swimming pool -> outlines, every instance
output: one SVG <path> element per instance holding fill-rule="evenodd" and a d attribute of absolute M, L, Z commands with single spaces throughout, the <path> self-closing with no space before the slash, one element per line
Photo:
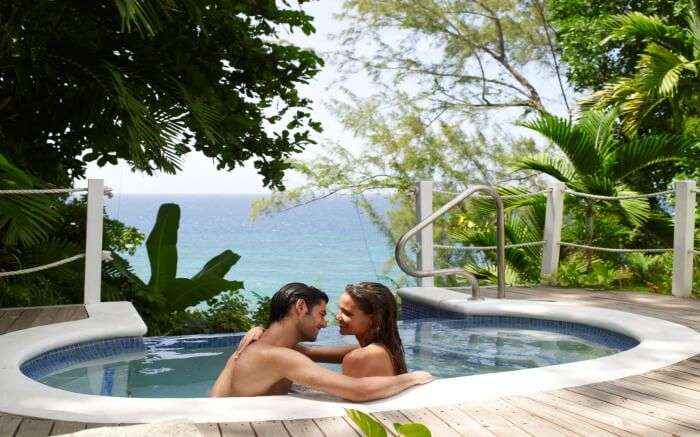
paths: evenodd
<path fill-rule="evenodd" d="M 398 327 L 404 344 L 408 370 L 427 370 L 440 379 L 557 365 L 608 356 L 637 346 L 638 341 L 624 335 L 604 329 L 576 323 L 517 317 L 489 316 L 464 316 L 458 319 L 402 321 Z M 153 398 L 204 397 L 240 340 L 241 334 L 230 335 L 130 338 L 92 342 L 51 351 L 24 363 L 21 369 L 24 374 L 49 386 L 77 393 L 111 396 Z M 335 326 L 322 331 L 316 344 L 325 345 L 355 344 L 354 337 L 340 336 Z M 340 365 L 324 364 L 334 370 L 340 371 Z"/>
<path fill-rule="evenodd" d="M 36 358 L 54 351 L 74 350 L 90 342 L 106 342 L 106 351 L 113 354 L 114 347 L 108 344 L 126 338 L 135 341 L 146 333 L 146 327 L 133 306 L 127 302 L 85 304 L 89 319 L 53 324 L 0 335 L 0 384 L 3 394 L 0 398 L 0 412 L 57 420 L 104 423 L 140 423 L 185 418 L 198 422 L 229 422 L 304 419 L 345 415 L 345 408 L 358 408 L 356 403 L 324 398 L 309 394 L 231 398 L 156 398 L 90 395 L 54 388 L 27 377 L 20 369 Z M 428 384 L 412 388 L 389 398 L 362 404 L 361 408 L 367 412 L 388 411 L 475 402 L 590 384 L 637 375 L 687 359 L 700 353 L 700 334 L 685 326 L 659 319 L 628 312 L 556 302 L 503 300 L 467 301 L 462 293 L 447 289 L 401 289 L 404 310 L 415 304 L 411 316 L 449 318 L 468 320 L 473 316 L 486 317 L 499 316 L 552 321 L 546 323 L 571 323 L 617 332 L 639 341 L 639 345 L 627 350 L 598 358 L 555 365 L 450 378 L 440 378 Z M 100 372 L 93 372 L 90 377 L 98 385 L 104 378 Z M 54 371 L 67 366 L 56 358 Z M 115 373 L 113 382 L 118 388 L 120 375 Z M 436 308 L 437 316 L 425 315 L 434 312 L 428 308 Z"/>

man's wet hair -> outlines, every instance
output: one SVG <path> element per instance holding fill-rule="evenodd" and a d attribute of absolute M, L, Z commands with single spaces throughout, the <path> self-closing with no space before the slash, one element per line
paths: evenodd
<path fill-rule="evenodd" d="M 315 287 L 300 283 L 289 283 L 280 288 L 273 296 L 270 303 L 270 314 L 268 326 L 275 322 L 282 320 L 299 299 L 303 300 L 306 304 L 309 311 L 316 305 L 323 301 L 328 304 L 329 299 L 327 294 Z"/>

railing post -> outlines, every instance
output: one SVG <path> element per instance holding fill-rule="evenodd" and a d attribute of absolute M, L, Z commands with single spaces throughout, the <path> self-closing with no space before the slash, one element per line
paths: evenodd
<path fill-rule="evenodd" d="M 87 211 L 85 257 L 84 304 L 100 303 L 101 299 L 101 276 L 102 254 L 103 228 L 104 183 L 102 179 L 88 179 Z"/>
<path fill-rule="evenodd" d="M 433 226 L 431 224 L 420 231 L 417 237 L 419 249 L 417 256 L 417 266 L 418 270 L 434 270 L 434 264 L 433 260 L 434 250 Z M 433 181 L 421 181 L 417 183 L 416 192 L 416 214 L 417 222 L 420 222 L 430 216 L 433 211 L 432 200 L 433 194 Z M 430 287 L 434 286 L 434 277 L 425 277 L 423 278 L 418 278 L 418 285 L 421 287 Z"/>
<path fill-rule="evenodd" d="M 695 181 L 678 181 L 674 182 L 675 196 L 673 262 L 672 294 L 676 296 L 687 297 L 692 293 L 693 271 L 693 261 L 695 214 L 696 196 L 695 190 L 696 186 Z"/>
<path fill-rule="evenodd" d="M 543 238 L 545 242 L 543 249 L 542 263 L 541 270 L 542 279 L 551 278 L 556 274 L 558 268 L 560 249 L 561 232 L 563 219 L 564 196 L 565 184 L 557 181 L 549 184 L 551 191 L 548 195 L 547 200 L 545 221 L 544 234 Z"/>

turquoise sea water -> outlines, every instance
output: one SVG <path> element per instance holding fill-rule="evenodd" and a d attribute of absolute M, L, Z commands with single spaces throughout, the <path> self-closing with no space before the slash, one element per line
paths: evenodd
<path fill-rule="evenodd" d="M 181 212 L 178 246 L 178 277 L 189 277 L 198 272 L 207 261 L 227 248 L 241 255 L 241 259 L 230 271 L 227 278 L 243 281 L 246 289 L 265 295 L 271 295 L 285 283 L 297 281 L 314 285 L 326 291 L 334 304 L 346 284 L 361 281 L 379 281 L 391 287 L 391 282 L 382 272 L 384 263 L 393 257 L 393 248 L 364 214 L 345 196 L 332 197 L 281 213 L 260 218 L 252 223 L 250 219 L 250 202 L 257 196 L 247 195 L 137 195 L 122 194 L 106 201 L 109 215 L 142 230 L 147 236 L 153 226 L 159 206 L 168 202 L 180 204 Z M 150 271 L 145 244 L 129 259 L 137 274 L 146 281 L 149 277 Z M 385 211 L 390 207 L 387 198 L 376 196 L 371 200 L 380 211 Z M 388 275 L 396 278 L 399 272 L 393 271 Z"/>

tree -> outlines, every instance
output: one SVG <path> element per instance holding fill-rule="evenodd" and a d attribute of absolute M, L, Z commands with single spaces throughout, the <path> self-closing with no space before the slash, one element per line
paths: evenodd
<path fill-rule="evenodd" d="M 420 90 L 412 97 L 424 103 L 424 110 L 438 116 L 453 114 L 462 118 L 482 110 L 512 108 L 515 114 L 526 112 L 547 112 L 544 94 L 526 72 L 528 68 L 538 66 L 558 80 L 559 97 L 566 110 L 570 109 L 559 63 L 553 31 L 549 22 L 545 3 L 539 0 L 524 2 L 512 0 L 403 0 L 373 1 L 352 0 L 345 2 L 342 17 L 352 23 L 340 36 L 344 50 L 340 55 L 344 66 L 351 70 L 360 67 L 365 69 L 377 83 L 388 83 L 387 88 L 396 90 L 406 83 Z"/>
<path fill-rule="evenodd" d="M 522 125 L 539 133 L 553 142 L 563 153 L 564 157 L 542 154 L 523 158 L 515 167 L 545 173 L 566 184 L 567 188 L 579 192 L 608 196 L 627 196 L 639 194 L 629 187 L 628 181 L 636 172 L 657 164 L 678 159 L 690 143 L 688 138 L 669 134 L 647 135 L 628 140 L 621 138 L 617 130 L 618 110 L 602 111 L 592 110 L 584 113 L 576 123 L 556 116 L 544 115 Z M 616 201 L 604 201 L 607 212 L 617 213 L 630 227 L 641 227 L 650 216 L 649 200 L 641 197 Z M 594 213 L 597 205 L 602 205 L 589 199 L 582 199 L 587 231 L 587 244 L 592 244 L 594 236 Z M 589 251 L 589 270 L 591 257 Z"/>
<path fill-rule="evenodd" d="M 150 173 L 156 170 L 173 173 L 179 169 L 182 156 L 195 149 L 216 161 L 218 169 L 231 169 L 252 158 L 266 185 L 281 189 L 286 159 L 312 142 L 311 131 L 321 127 L 309 117 L 310 100 L 300 96 L 296 88 L 315 76 L 323 62 L 313 52 L 280 42 L 278 35 L 282 28 L 312 33 L 311 17 L 299 9 L 278 7 L 275 1 L 220 1 L 207 3 L 194 0 L 47 1 L 16 0 L 1 3 L 0 12 L 0 141 L 3 153 L 15 164 L 51 184 L 65 184 L 84 176 L 87 161 L 103 165 L 125 159 L 133 169 Z"/>
<path fill-rule="evenodd" d="M 643 40 L 632 35 L 623 38 L 607 39 L 609 32 L 607 21 L 611 16 L 631 12 L 637 12 L 647 15 L 652 15 L 672 25 L 685 26 L 684 18 L 689 2 L 673 0 L 552 0 L 548 2 L 552 24 L 555 28 L 563 62 L 566 66 L 566 75 L 570 84 L 578 91 L 599 90 L 604 84 L 631 73 L 634 69 L 638 56 L 644 48 L 645 44 Z"/>
<path fill-rule="evenodd" d="M 696 143 L 700 140 L 700 112 L 697 107 L 700 101 L 700 16 L 698 9 L 695 5 L 688 10 L 687 29 L 668 24 L 658 18 L 635 13 L 611 17 L 608 21 L 611 39 L 635 37 L 647 43 L 639 57 L 633 72 L 606 85 L 583 101 L 582 105 L 587 108 L 603 109 L 615 106 L 621 107 L 620 114 L 623 132 L 631 138 L 649 132 L 668 132 L 686 136 Z M 674 168 L 675 173 L 684 172 L 692 177 L 697 176 L 700 159 L 700 147 L 696 144 L 685 151 L 682 165 Z"/>

